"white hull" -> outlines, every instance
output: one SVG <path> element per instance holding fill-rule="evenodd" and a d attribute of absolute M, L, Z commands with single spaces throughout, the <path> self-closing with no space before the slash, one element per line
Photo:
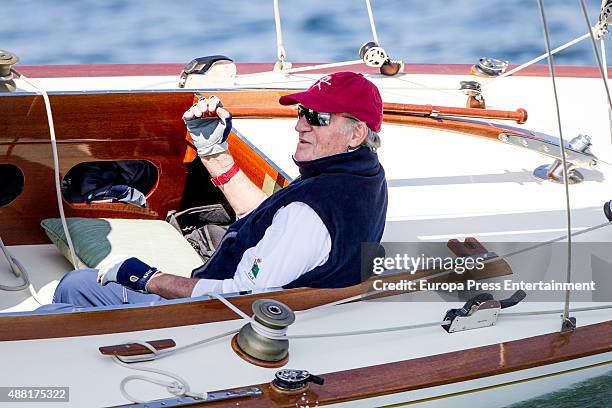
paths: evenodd
<path fill-rule="evenodd" d="M 548 240 L 566 234 L 564 186 L 534 179 L 531 175 L 532 170 L 553 160 L 532 151 L 456 133 L 386 125 L 381 134 L 384 143 L 379 155 L 386 170 L 390 200 L 384 241 L 426 243 L 472 236 L 483 242 L 499 243 L 493 250 L 501 254 L 514 250 L 519 242 Z M 119 366 L 97 352 L 97 347 L 135 340 L 174 339 L 180 346 L 232 329 L 240 328 L 245 322 L 235 320 L 198 325 L 114 334 L 0 342 L 2 365 L 11 369 L 0 371 L 0 386 L 70 386 L 70 403 L 61 406 L 107 406 L 127 403 L 118 390 L 121 379 L 136 373 Z M 287 367 L 305 369 L 315 374 L 326 374 L 500 344 L 558 332 L 561 324 L 558 314 L 538 316 L 502 317 L 495 327 L 449 334 L 439 327 L 370 335 L 290 341 L 290 355 Z M 349 407 L 418 404 L 423 407 L 501 407 L 569 386 L 574 383 L 606 373 L 611 369 L 612 352 L 608 352 L 496 375 L 336 404 Z M 300 313 L 289 334 L 323 333 L 387 327 L 441 321 L 447 308 L 463 306 L 440 302 L 357 302 L 319 311 Z M 193 391 L 208 391 L 270 382 L 276 369 L 259 368 L 240 359 L 230 347 L 229 337 L 143 366 L 171 371 L 188 380 Z M 580 133 L 591 135 L 595 156 L 612 163 L 612 146 L 603 89 L 599 78 L 558 78 L 565 139 L 570 139 Z M 513 110 L 521 106 L 529 112 L 528 123 L 516 126 L 552 135 L 558 134 L 549 77 L 514 77 L 496 83 L 486 90 L 487 108 Z M 444 88 L 457 87 L 460 80 L 476 79 L 466 75 L 408 75 L 397 78 L 375 78 L 385 101 L 462 106 L 466 97 L 459 92 L 423 90 L 425 86 Z M 602 162 L 594 169 L 580 170 L 586 181 L 570 187 L 574 232 L 606 222 L 600 207 L 612 194 L 612 167 Z M 296 142 L 293 132 L 294 121 L 236 119 L 233 126 L 290 176 L 298 174 L 290 158 Z M 49 246 L 16 246 L 8 249 L 30 270 L 37 272 L 32 277 L 35 286 L 48 301 L 56 282 L 67 270 L 67 262 Z M 169 77 L 48 79 L 39 81 L 49 91 L 82 91 L 168 88 Z M 565 281 L 563 248 L 542 255 L 542 279 Z M 32 310 L 36 305 L 27 292 L 1 293 L 0 309 L 13 313 Z M 130 392 L 146 400 L 169 397 L 162 388 L 137 382 L 128 384 Z M 611 309 L 575 313 L 579 327 L 610 321 Z M 562 297 L 551 303 L 521 303 L 511 311 L 551 310 L 563 308 Z M 602 228 L 575 239 L 584 242 L 612 242 L 612 229 Z M 257 79 L 268 85 L 272 77 L 281 85 L 299 88 L 306 87 L 314 76 L 288 83 L 280 75 Z M 507 259 L 515 273 L 535 262 L 535 258 Z M 0 284 L 15 284 L 1 260 Z M 591 298 L 573 297 L 571 307 L 592 306 Z M 612 263 L 609 253 L 599 253 L 600 258 Z M 317 401 L 303 401 L 304 406 L 316 406 Z"/>

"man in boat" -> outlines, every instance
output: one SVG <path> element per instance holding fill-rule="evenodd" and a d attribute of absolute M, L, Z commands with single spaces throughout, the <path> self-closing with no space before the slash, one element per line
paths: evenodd
<path fill-rule="evenodd" d="M 287 288 L 303 287 L 334 288 L 350 286 L 361 282 L 360 254 L 362 242 L 380 242 L 384 228 L 387 205 L 387 191 L 384 171 L 375 152 L 381 143 L 378 134 L 382 121 L 382 100 L 377 87 L 360 74 L 341 72 L 319 78 L 307 91 L 282 96 L 279 101 L 282 105 L 298 105 L 298 120 L 294 128 L 298 133 L 298 143 L 293 157 L 301 175 L 288 186 L 268 197 L 238 168 L 227 148 L 226 140 L 231 130 L 231 114 L 222 108 L 218 98 L 202 99 L 182 116 L 200 159 L 239 217 L 229 228 L 220 245 L 207 263 L 193 271 L 191 279 L 164 273 L 136 258 L 121 259 L 97 270 L 90 269 L 73 271 L 63 278 L 55 292 L 54 302 L 86 307 L 163 301 L 167 299 L 195 297 L 210 293 L 228 293 L 280 287 Z"/>

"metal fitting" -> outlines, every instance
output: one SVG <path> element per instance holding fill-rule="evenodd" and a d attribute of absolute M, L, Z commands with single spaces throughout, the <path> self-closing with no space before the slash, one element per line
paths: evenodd
<path fill-rule="evenodd" d="M 236 338 L 237 344 L 242 351 L 248 355 L 258 360 L 265 362 L 277 362 L 286 358 L 288 354 L 289 341 L 285 339 L 276 339 L 268 337 L 253 328 L 252 324 L 248 323 L 241 329 Z M 256 322 L 273 331 L 281 331 L 286 328 L 295 321 L 295 314 L 289 307 L 282 303 L 274 300 L 266 299 L 259 299 L 252 303 L 253 318 Z"/>
<path fill-rule="evenodd" d="M 474 67 L 476 71 L 482 75 L 487 76 L 493 77 L 498 76 L 504 73 L 508 67 L 508 61 L 505 61 L 487 57 L 479 58 L 479 61 Z"/>

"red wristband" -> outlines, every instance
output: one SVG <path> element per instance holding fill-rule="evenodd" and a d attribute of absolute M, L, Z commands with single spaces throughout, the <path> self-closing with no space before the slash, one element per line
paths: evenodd
<path fill-rule="evenodd" d="M 214 185 L 218 187 L 227 183 L 231 180 L 231 178 L 237 174 L 240 169 L 236 163 L 234 163 L 232 167 L 226 172 L 216 177 L 211 177 L 211 181 Z"/>

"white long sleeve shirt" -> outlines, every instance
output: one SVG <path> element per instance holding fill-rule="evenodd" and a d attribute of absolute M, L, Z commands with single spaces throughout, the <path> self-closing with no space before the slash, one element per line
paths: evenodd
<path fill-rule="evenodd" d="M 288 284 L 307 272 L 325 263 L 329 256 L 331 249 L 331 240 L 329 232 L 321 219 L 311 207 L 302 202 L 294 202 L 279 209 L 274 216 L 271 224 L 266 230 L 261 240 L 254 246 L 246 250 L 243 255 L 233 278 L 221 280 L 209 279 L 200 279 L 192 291 L 191 297 L 201 296 L 208 292 L 219 293 L 228 293 L 278 287 Z"/>

